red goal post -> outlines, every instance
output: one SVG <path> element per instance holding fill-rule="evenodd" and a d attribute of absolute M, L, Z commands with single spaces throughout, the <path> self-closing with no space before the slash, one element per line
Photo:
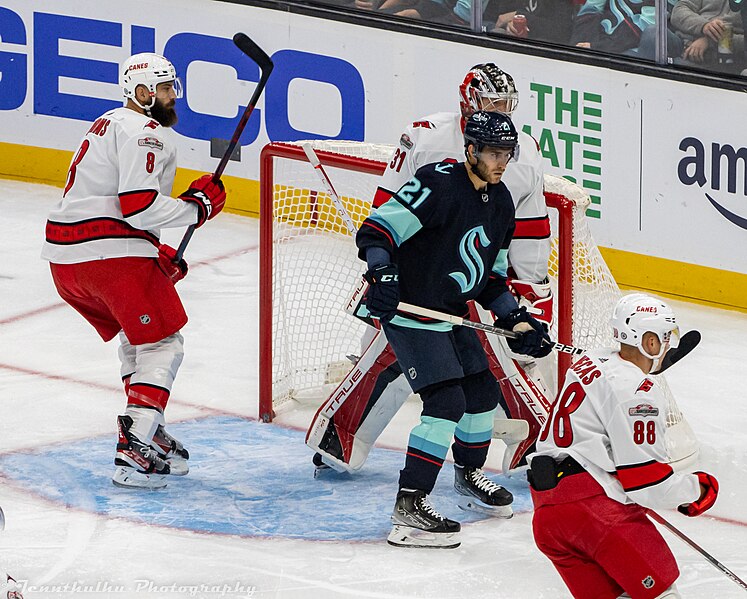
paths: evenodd
<path fill-rule="evenodd" d="M 277 412 L 299 401 L 321 402 L 352 365 L 346 356 L 360 353 L 360 339 L 365 325 L 343 311 L 344 304 L 363 271 L 352 237 L 305 155 L 301 142 L 267 144 L 260 154 L 260 351 L 259 419 L 270 422 Z M 571 181 L 546 174 L 545 195 L 551 220 L 552 246 L 549 268 L 555 299 L 555 323 L 550 335 L 560 343 L 589 348 L 613 344 L 608 319 L 621 294 L 594 241 L 584 213 L 590 202 L 588 194 Z M 318 140 L 311 143 L 356 226 L 368 215 L 378 180 L 393 152 L 393 146 L 333 140 Z M 668 430 L 677 429 L 668 441 L 673 462 L 696 455 L 697 442 L 661 375 L 656 380 L 664 389 L 669 401 Z M 572 356 L 558 353 L 558 381 L 570 365 Z"/>

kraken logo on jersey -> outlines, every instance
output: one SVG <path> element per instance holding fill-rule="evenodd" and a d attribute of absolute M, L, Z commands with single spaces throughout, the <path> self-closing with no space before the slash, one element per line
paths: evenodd
<path fill-rule="evenodd" d="M 463 236 L 460 242 L 459 247 L 460 256 L 466 267 L 467 275 L 462 272 L 457 271 L 449 274 L 459 285 L 462 293 L 465 294 L 472 290 L 475 286 L 483 277 L 485 273 L 485 265 L 480 255 L 477 250 L 478 242 L 482 247 L 486 247 L 491 243 L 485 232 L 483 226 L 479 226 L 471 229 Z"/>

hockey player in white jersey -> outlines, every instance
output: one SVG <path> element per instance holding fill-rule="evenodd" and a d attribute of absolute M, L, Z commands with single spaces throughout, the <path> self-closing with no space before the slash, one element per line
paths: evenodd
<path fill-rule="evenodd" d="M 175 101 L 180 95 L 180 83 L 172 63 L 158 54 L 144 53 L 131 56 L 120 68 L 120 81 L 126 104 L 104 114 L 92 124 L 73 157 L 62 199 L 49 214 L 42 257 L 49 261 L 53 279 L 60 296 L 90 323 L 106 342 L 119 335 L 121 374 L 127 398 L 125 414 L 118 417 L 118 437 L 113 482 L 120 486 L 156 488 L 166 486 L 166 474 L 181 475 L 188 473 L 188 451 L 165 430 L 164 412 L 174 380 L 183 357 L 183 338 L 180 331 L 188 319 L 174 285 L 188 271 L 185 261 L 175 261 L 175 250 L 159 242 L 160 228 L 200 226 L 220 212 L 227 198 L 221 181 L 214 183 L 210 174 L 197 179 L 177 198 L 170 197 L 176 168 L 176 149 L 169 128 L 176 123 Z"/>
<path fill-rule="evenodd" d="M 686 473 L 674 472 L 667 459 L 665 436 L 667 407 L 665 397 L 649 376 L 670 347 L 678 345 L 679 330 L 674 313 L 665 303 L 646 294 L 625 295 L 616 305 L 611 321 L 614 337 L 621 344 L 620 349 L 603 349 L 590 352 L 572 366 L 539 438 L 536 453 L 529 456 L 531 492 L 535 508 L 533 530 L 537 547 L 551 560 L 575 598 L 613 599 L 623 595 L 636 598 L 679 598 L 674 585 L 679 573 L 675 559 L 661 535 L 646 516 L 646 508 L 677 509 L 687 516 L 699 516 L 713 505 L 719 492 L 716 478 L 704 472 Z"/>
<path fill-rule="evenodd" d="M 336 390 L 320 408 L 309 427 L 306 443 L 316 451 L 313 462 L 320 468 L 328 465 L 340 470 L 353 471 L 361 468 L 374 442 L 411 393 L 381 330 L 364 338 L 364 351 L 357 366 L 337 389 L 353 389 L 341 403 Z M 415 121 L 405 130 L 380 181 L 373 204 L 374 208 L 383 204 L 425 164 L 447 160 L 459 161 L 464 159 L 463 129 L 465 121 L 475 110 L 498 111 L 510 115 L 518 106 L 518 94 L 512 77 L 491 63 L 475 65 L 467 74 L 459 88 L 460 113 L 437 113 Z M 513 276 L 508 285 L 525 305 L 531 305 L 533 317 L 551 326 L 553 298 L 548 280 L 548 260 L 550 249 L 550 226 L 543 191 L 543 160 L 534 139 L 519 130 L 519 143 L 515 158 L 508 164 L 503 180 L 510 192 L 515 206 L 516 230 L 509 249 L 509 261 Z M 503 392 L 502 407 L 512 418 L 523 418 L 529 422 L 530 437 L 504 438 L 508 446 L 504 456 L 504 468 L 515 467 L 536 438 L 549 406 L 550 394 L 532 360 L 512 353 L 502 338 L 478 334 L 487 353 L 491 371 L 500 383 Z M 490 325 L 494 320 L 489 313 L 471 304 L 473 320 L 479 318 Z"/>

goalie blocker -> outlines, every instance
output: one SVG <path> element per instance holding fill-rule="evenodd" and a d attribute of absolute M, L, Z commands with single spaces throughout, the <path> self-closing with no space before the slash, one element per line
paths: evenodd
<path fill-rule="evenodd" d="M 341 472 L 355 472 L 363 466 L 374 443 L 410 395 L 411 390 L 382 331 L 377 328 L 375 333 L 359 360 L 316 413 L 307 432 L 306 444 L 320 455 L 323 463 Z M 481 343 L 486 352 L 491 372 L 499 383 L 503 397 L 499 402 L 504 411 L 498 410 L 495 417 L 493 437 L 503 440 L 506 445 L 503 461 L 503 471 L 516 468 L 532 447 L 547 417 L 551 401 L 549 392 L 535 362 L 518 362 L 503 339 L 477 331 Z M 378 320 L 371 319 L 363 302 L 367 285 L 362 279 L 345 307 L 346 311 L 378 328 Z M 493 324 L 492 314 L 470 302 L 470 317 L 486 324 Z M 535 296 L 544 315 L 551 317 L 552 299 L 547 284 L 547 295 L 543 297 Z"/>

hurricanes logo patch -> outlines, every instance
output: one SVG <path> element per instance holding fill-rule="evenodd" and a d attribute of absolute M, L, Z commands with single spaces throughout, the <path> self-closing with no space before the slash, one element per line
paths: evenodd
<path fill-rule="evenodd" d="M 650 391 L 653 387 L 654 385 L 653 381 L 647 378 L 639 385 L 636 391 L 636 393 L 639 391 L 646 392 Z"/>
<path fill-rule="evenodd" d="M 150 323 L 151 321 L 151 319 L 149 315 L 145 314 L 139 317 L 140 322 L 144 325 L 146 325 Z"/>
<path fill-rule="evenodd" d="M 462 293 L 465 294 L 472 290 L 475 286 L 483 277 L 485 273 L 485 265 L 478 251 L 479 246 L 484 248 L 489 246 L 490 241 L 485 232 L 483 226 L 478 226 L 468 231 L 460 240 L 459 249 L 460 256 L 466 268 L 466 275 L 462 272 L 457 271 L 448 274 L 459 284 Z"/>
<path fill-rule="evenodd" d="M 659 409 L 649 404 L 640 404 L 634 407 L 629 408 L 629 416 L 633 417 L 640 416 L 644 417 L 651 416 L 657 417 L 659 413 Z"/>

